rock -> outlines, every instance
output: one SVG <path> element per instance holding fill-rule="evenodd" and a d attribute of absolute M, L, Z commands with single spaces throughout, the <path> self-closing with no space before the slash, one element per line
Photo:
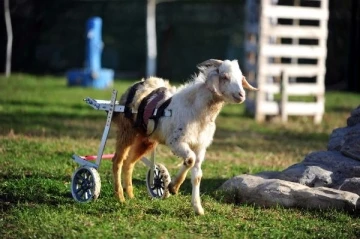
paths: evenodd
<path fill-rule="evenodd" d="M 260 177 L 264 179 L 271 179 L 278 178 L 280 173 L 281 172 L 273 171 L 263 171 L 265 172 L 261 172 L 255 175 L 259 177 Z"/>
<path fill-rule="evenodd" d="M 325 167 L 313 166 L 309 166 L 302 164 L 295 164 L 282 172 L 275 178 L 279 179 L 302 184 L 310 187 L 329 186 L 333 184 L 333 172 L 329 170 Z"/>
<path fill-rule="evenodd" d="M 360 177 L 360 161 L 355 160 L 351 158 L 345 156 L 339 152 L 335 151 L 319 151 L 317 152 L 313 152 L 306 156 L 302 163 L 307 166 L 319 166 L 325 169 L 333 172 L 332 176 L 333 180 L 339 180 L 341 178 Z"/>
<path fill-rule="evenodd" d="M 360 130 L 353 130 L 349 132 L 344 136 L 344 138 L 343 143 L 340 150 L 343 154 L 351 158 L 358 160 L 360 160 Z"/>
<path fill-rule="evenodd" d="M 337 189 L 350 192 L 355 193 L 359 195 L 360 195 L 360 177 L 355 177 L 353 178 L 349 178 L 344 180 L 341 185 L 338 186 Z"/>
<path fill-rule="evenodd" d="M 360 123 L 360 106 L 359 106 L 351 112 L 351 116 L 347 119 L 347 126 L 353 126 L 359 123 Z"/>
<path fill-rule="evenodd" d="M 324 209 L 333 208 L 340 209 L 355 210 L 356 208 L 359 197 L 357 194 L 345 191 L 322 187 L 311 188 L 304 185 L 277 179 L 264 179 L 258 176 L 248 175 L 240 175 L 242 176 L 237 176 L 225 182 L 219 189 L 223 191 L 234 194 L 238 200 L 238 203 L 254 203 L 255 205 L 269 207 L 279 205 L 286 207 L 295 207 L 317 209 Z"/>
<path fill-rule="evenodd" d="M 327 187 L 332 187 L 333 185 L 337 185 L 344 180 L 345 175 L 352 177 L 360 177 L 360 162 L 356 160 L 350 158 L 343 155 L 339 152 L 335 151 L 320 151 L 311 153 L 305 157 L 305 159 L 300 163 L 293 165 L 288 168 L 277 174 L 271 174 L 273 175 L 272 179 L 279 179 L 302 184 L 307 186 L 314 187 L 324 186 Z"/>
<path fill-rule="evenodd" d="M 329 150 L 333 150 L 338 151 L 340 150 L 343 143 L 342 141 L 344 137 L 344 135 L 348 133 L 350 130 L 347 128 L 336 128 L 338 129 L 334 129 L 330 136 L 330 139 L 328 143 L 327 149 Z"/>
<path fill-rule="evenodd" d="M 360 106 L 351 112 L 351 116 L 347 120 L 348 127 L 340 128 L 333 130 L 328 143 L 328 151 L 323 151 L 313 152 L 307 155 L 302 162 L 295 164 L 280 172 L 271 171 L 258 173 L 257 175 L 241 175 L 228 180 L 222 185 L 220 189 L 232 194 L 236 202 L 253 203 L 260 206 L 271 206 L 280 205 L 287 207 L 315 208 L 320 209 L 330 208 L 355 210 L 360 207 L 360 202 L 359 198 L 360 192 Z"/>

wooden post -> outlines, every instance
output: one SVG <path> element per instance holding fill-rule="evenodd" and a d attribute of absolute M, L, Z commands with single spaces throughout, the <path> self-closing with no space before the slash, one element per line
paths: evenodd
<path fill-rule="evenodd" d="M 9 6 L 9 0 L 4 0 L 4 14 L 6 27 L 7 33 L 7 41 L 6 56 L 5 75 L 7 77 L 9 77 L 11 73 L 11 63 L 12 49 L 13 35 L 12 28 L 10 11 Z"/>
<path fill-rule="evenodd" d="M 146 77 L 155 76 L 156 74 L 157 49 L 156 27 L 156 0 L 147 0 L 147 7 L 146 24 L 147 46 L 147 50 L 146 71 Z"/>
<path fill-rule="evenodd" d="M 288 119 L 287 109 L 288 97 L 288 90 L 287 92 L 289 77 L 288 79 L 288 75 L 286 71 L 284 71 L 282 72 L 281 81 L 281 105 L 280 109 L 281 115 L 281 121 L 284 123 L 286 123 Z"/>

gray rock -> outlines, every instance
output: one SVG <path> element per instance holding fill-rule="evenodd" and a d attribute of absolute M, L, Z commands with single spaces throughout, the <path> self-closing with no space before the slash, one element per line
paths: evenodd
<path fill-rule="evenodd" d="M 260 177 L 264 179 L 274 179 L 278 178 L 281 173 L 282 172 L 274 171 L 263 171 L 265 172 L 261 172 L 255 175 L 259 177 Z"/>
<path fill-rule="evenodd" d="M 302 164 L 295 164 L 282 172 L 275 178 L 279 179 L 302 184 L 310 187 L 329 186 L 333 184 L 333 172 L 327 169 L 327 167 L 313 166 L 309 166 Z"/>
<path fill-rule="evenodd" d="M 341 178 L 360 177 L 360 162 L 351 158 L 345 156 L 339 152 L 335 151 L 320 151 L 314 152 L 306 156 L 302 163 L 307 166 L 319 166 L 325 169 L 333 172 L 332 176 L 333 180 L 338 180 Z"/>
<path fill-rule="evenodd" d="M 359 106 L 351 112 L 351 116 L 347 119 L 347 126 L 353 126 L 359 123 L 360 123 L 360 106 Z"/>
<path fill-rule="evenodd" d="M 360 160 L 360 131 L 359 129 L 357 130 L 353 130 L 347 133 L 344 137 L 343 143 L 340 150 L 343 154 L 351 158 L 358 160 Z"/>
<path fill-rule="evenodd" d="M 331 134 L 330 137 L 327 148 L 329 150 L 333 150 L 338 151 L 340 150 L 343 143 L 343 139 L 345 134 L 346 134 L 351 130 L 348 128 L 336 128 L 338 129 L 334 129 Z"/>
<path fill-rule="evenodd" d="M 337 189 L 350 192 L 355 193 L 359 195 L 360 195 L 360 178 L 356 177 L 352 178 L 349 178 L 344 180 L 337 188 Z"/>
<path fill-rule="evenodd" d="M 327 149 L 331 151 L 340 151 L 341 148 L 345 141 L 344 137 L 350 133 L 355 132 L 356 132 L 360 133 L 360 124 L 358 124 L 351 127 L 339 128 L 333 130 L 330 136 L 330 138 L 328 144 Z"/>
<path fill-rule="evenodd" d="M 311 188 L 304 185 L 277 179 L 264 179 L 260 177 L 251 175 L 242 175 L 233 178 L 225 182 L 220 188 L 221 190 L 234 195 L 239 199 L 238 203 L 252 203 L 261 206 L 269 207 L 279 205 L 286 207 L 295 207 L 317 209 L 324 209 L 333 208 L 340 209 L 355 210 L 356 208 L 359 197 L 357 194 L 345 191 L 322 187 Z"/>
<path fill-rule="evenodd" d="M 315 208 L 322 209 L 330 208 L 360 210 L 360 202 L 359 198 L 360 192 L 360 106 L 351 112 L 351 116 L 347 119 L 348 127 L 333 130 L 328 143 L 328 151 L 323 151 L 313 152 L 307 155 L 302 162 L 295 164 L 280 172 L 261 172 L 254 176 L 250 175 L 241 175 L 228 180 L 219 188 L 232 194 L 237 202 L 254 203 L 261 206 L 268 206 L 281 205 L 285 207 Z"/>

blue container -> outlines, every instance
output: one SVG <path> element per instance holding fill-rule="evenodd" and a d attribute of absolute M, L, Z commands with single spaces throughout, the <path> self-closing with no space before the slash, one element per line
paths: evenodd
<path fill-rule="evenodd" d="M 68 84 L 70 86 L 77 86 L 92 87 L 102 89 L 110 87 L 113 85 L 114 71 L 110 69 L 101 69 L 101 56 L 103 47 L 102 36 L 101 38 L 102 21 L 100 17 L 93 17 L 88 20 L 86 24 L 86 42 L 85 69 L 77 69 L 71 70 L 67 72 Z"/>

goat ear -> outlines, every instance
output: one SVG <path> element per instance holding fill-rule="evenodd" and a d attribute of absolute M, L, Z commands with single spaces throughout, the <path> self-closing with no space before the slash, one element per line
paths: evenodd
<path fill-rule="evenodd" d="M 210 59 L 208 60 L 207 60 L 197 65 L 198 68 L 205 67 L 211 67 L 209 66 L 219 67 L 222 63 L 223 61 L 215 59 Z"/>
<path fill-rule="evenodd" d="M 219 88 L 219 76 L 217 75 L 212 75 L 211 77 L 210 75 L 206 82 L 206 86 L 210 91 L 219 96 L 221 96 L 221 94 Z"/>
<path fill-rule="evenodd" d="M 247 89 L 254 91 L 258 91 L 258 89 L 250 85 L 247 81 L 245 77 L 246 76 L 243 76 L 242 81 L 242 86 Z"/>

